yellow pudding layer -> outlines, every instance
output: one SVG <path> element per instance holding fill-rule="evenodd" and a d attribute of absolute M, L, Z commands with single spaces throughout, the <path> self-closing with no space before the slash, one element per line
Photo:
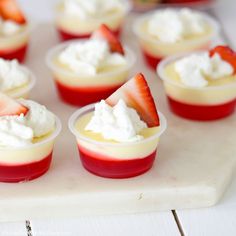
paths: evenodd
<path fill-rule="evenodd" d="M 115 66 L 105 67 L 102 70 L 98 71 L 97 75 L 90 76 L 88 75 L 80 75 L 73 72 L 65 65 L 59 62 L 58 58 L 54 58 L 53 63 L 53 65 L 60 69 L 53 71 L 53 75 L 56 80 L 62 84 L 73 87 L 84 87 L 91 86 L 95 87 L 102 86 L 112 86 L 119 85 L 125 82 L 125 81 L 128 77 L 130 66 L 128 65 Z"/>
<path fill-rule="evenodd" d="M 29 31 L 28 26 L 22 26 L 22 28 L 20 31 L 13 35 L 7 36 L 0 36 L 0 52 L 3 51 L 10 51 L 15 50 L 21 47 L 22 47 L 28 43 L 29 39 Z"/>
<path fill-rule="evenodd" d="M 103 17 L 95 18 L 81 19 L 81 18 L 64 14 L 64 9 L 62 4 L 60 4 L 56 10 L 57 10 L 56 24 L 58 28 L 69 33 L 74 34 L 89 34 L 93 32 L 95 30 L 103 23 L 113 30 L 117 30 L 121 25 L 125 16 L 125 10 L 122 10 L 118 9 L 113 11 L 107 12 L 108 13 L 102 16 Z"/>
<path fill-rule="evenodd" d="M 190 104 L 203 105 L 214 105 L 226 103 L 236 99 L 236 75 L 234 75 L 215 80 L 211 80 L 210 78 L 206 78 L 209 83 L 207 87 L 199 88 L 193 88 L 185 86 L 181 81 L 179 76 L 174 67 L 174 62 L 167 65 L 164 69 L 164 76 L 169 79 L 164 79 L 164 84 L 167 95 L 176 100 L 182 102 Z"/>
<path fill-rule="evenodd" d="M 212 33 L 213 35 L 213 30 L 210 26 L 206 26 L 206 29 L 204 33 L 195 35 L 191 35 L 187 37 L 183 40 L 175 43 L 167 43 L 159 41 L 155 36 L 150 35 L 147 29 L 148 20 L 145 21 L 140 23 L 139 28 L 140 34 L 141 34 L 145 37 L 139 37 L 140 44 L 143 50 L 149 54 L 150 55 L 156 57 L 165 57 L 170 55 L 179 53 L 183 52 L 187 52 L 195 50 L 206 49 L 210 46 L 211 38 Z"/>
<path fill-rule="evenodd" d="M 144 128 L 139 134 L 145 138 L 141 141 L 137 142 L 124 143 L 120 143 L 115 141 L 109 140 L 104 139 L 102 135 L 90 131 L 86 131 L 85 128 L 89 122 L 94 112 L 90 112 L 80 117 L 75 124 L 75 128 L 80 135 L 86 139 L 77 137 L 77 141 L 78 145 L 83 147 L 90 151 L 103 155 L 112 159 L 130 159 L 143 158 L 149 155 L 154 152 L 157 147 L 159 141 L 159 137 L 153 137 L 160 131 L 160 127 Z"/>

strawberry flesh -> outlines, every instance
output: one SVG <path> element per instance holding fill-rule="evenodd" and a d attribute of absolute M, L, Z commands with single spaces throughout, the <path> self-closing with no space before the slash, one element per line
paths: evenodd
<path fill-rule="evenodd" d="M 121 43 L 114 33 L 104 24 L 103 24 L 92 34 L 92 38 L 98 38 L 106 40 L 109 44 L 111 52 L 116 52 L 121 54 L 124 55 L 124 50 Z"/>
<path fill-rule="evenodd" d="M 216 47 L 210 50 L 209 54 L 211 57 L 216 53 L 218 53 L 222 59 L 228 62 L 234 69 L 234 73 L 236 73 L 236 54 L 230 47 L 221 45 L 220 46 L 216 46 Z"/>
<path fill-rule="evenodd" d="M 109 105 L 114 106 L 120 100 L 118 99 L 123 99 L 126 103 L 128 107 L 131 107 L 135 109 L 138 113 L 141 119 L 146 123 L 148 127 L 152 127 L 159 126 L 160 124 L 159 118 L 155 104 L 151 93 L 147 83 L 144 77 L 141 73 L 140 73 L 128 81 L 111 95 L 106 100 L 106 101 Z"/>
<path fill-rule="evenodd" d="M 17 0 L 0 0 L 0 16 L 5 20 L 11 20 L 20 24 L 25 24 L 26 22 L 25 16 L 24 16 L 19 7 L 16 1 Z"/>
<path fill-rule="evenodd" d="M 28 112 L 28 108 L 24 106 L 18 102 L 13 99 L 2 93 L 0 93 L 0 116 L 10 116 L 24 114 L 24 115 Z"/>

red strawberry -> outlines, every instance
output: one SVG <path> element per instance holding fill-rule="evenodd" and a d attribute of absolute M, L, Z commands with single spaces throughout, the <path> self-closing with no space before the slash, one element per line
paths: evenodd
<path fill-rule="evenodd" d="M 23 113 L 25 116 L 26 112 L 27 114 L 28 108 L 22 105 L 13 99 L 2 93 L 0 93 L 0 116 L 13 115 L 19 115 Z"/>
<path fill-rule="evenodd" d="M 159 118 L 154 101 L 147 83 L 144 77 L 141 73 L 140 73 L 128 81 L 111 95 L 106 100 L 107 103 L 112 106 L 116 104 L 119 100 L 119 99 L 123 99 L 126 102 L 127 106 L 134 108 L 138 113 L 143 121 L 145 121 L 149 127 L 159 126 L 160 122 L 159 123 Z"/>
<path fill-rule="evenodd" d="M 92 34 L 92 38 L 100 38 L 104 39 L 109 42 L 111 52 L 116 52 L 121 54 L 124 55 L 124 50 L 120 42 L 113 32 L 104 24 L 103 24 Z"/>
<path fill-rule="evenodd" d="M 17 3 L 16 0 L 0 0 L 0 15 L 1 15 L 3 19 L 7 20 L 11 20 L 16 22 L 20 24 L 22 24 L 26 23 L 26 20 L 23 14 L 19 8 Z"/>
<path fill-rule="evenodd" d="M 231 64 L 234 69 L 234 73 L 236 73 L 236 54 L 231 48 L 227 46 L 222 46 L 223 45 L 219 46 L 214 47 L 216 48 L 211 49 L 209 53 L 211 57 L 216 53 L 218 53 L 222 59 L 226 61 Z"/>

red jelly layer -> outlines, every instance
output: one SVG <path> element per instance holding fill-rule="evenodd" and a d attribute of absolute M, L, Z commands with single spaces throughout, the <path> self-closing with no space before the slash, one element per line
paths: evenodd
<path fill-rule="evenodd" d="M 169 97 L 168 96 L 168 101 L 171 109 L 174 113 L 180 116 L 188 119 L 205 121 L 210 120 L 214 120 L 222 118 L 228 116 L 234 112 L 236 104 L 236 100 L 231 101 L 227 103 L 218 105 L 196 105 L 186 104 L 175 100 Z"/>
<path fill-rule="evenodd" d="M 93 87 L 83 87 L 85 88 L 77 87 L 69 87 L 62 84 L 57 81 L 56 80 L 56 85 L 58 90 L 59 96 L 60 94 L 61 99 L 67 103 L 78 106 L 82 106 L 99 101 L 106 98 L 118 89 L 123 83 L 118 85 L 113 86 Z"/>
<path fill-rule="evenodd" d="M 79 152 L 81 161 L 84 167 L 90 172 L 94 174 L 102 177 L 111 178 L 128 178 L 140 175 L 148 171 L 152 166 L 156 156 L 156 149 L 154 152 L 147 156 L 143 158 L 138 159 L 140 158 L 129 160 L 120 160 L 112 159 L 112 160 L 105 156 L 101 156 L 101 155 L 90 151 L 79 146 Z"/>
<path fill-rule="evenodd" d="M 27 44 L 17 49 L 13 50 L 3 50 L 1 51 L 0 49 L 0 57 L 1 57 L 7 60 L 17 59 L 19 62 L 23 62 L 26 56 L 26 52 L 27 52 L 28 45 Z"/>
<path fill-rule="evenodd" d="M 149 54 L 143 50 L 143 55 L 147 65 L 151 68 L 155 70 L 156 70 L 156 68 L 159 63 L 162 59 L 162 57 L 155 57 Z"/>
<path fill-rule="evenodd" d="M 64 41 L 74 39 L 78 39 L 89 38 L 91 36 L 91 32 L 90 34 L 73 34 L 65 31 L 61 29 L 57 28 L 57 30 L 59 34 L 61 40 Z M 119 27 L 118 29 L 113 31 L 114 34 L 118 37 L 120 37 L 120 31 L 121 31 Z"/>
<path fill-rule="evenodd" d="M 46 172 L 48 171 L 52 158 L 52 153 L 51 153 L 43 159 L 39 161 L 20 165 L 6 165 L 0 164 L 0 182 L 15 182 L 28 181 L 36 178 L 42 175 Z"/>

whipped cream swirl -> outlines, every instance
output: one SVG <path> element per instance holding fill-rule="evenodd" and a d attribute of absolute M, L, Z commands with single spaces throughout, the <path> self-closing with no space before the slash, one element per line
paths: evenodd
<path fill-rule="evenodd" d="M 22 26 L 16 22 L 15 22 L 11 20 L 4 20 L 0 18 L 0 34 L 2 34 L 4 36 L 9 36 L 13 35 L 17 33 L 21 30 Z"/>
<path fill-rule="evenodd" d="M 152 16 L 148 22 L 147 27 L 148 33 L 158 39 L 159 41 L 169 43 L 175 43 L 184 39 L 190 36 L 202 34 L 206 32 L 207 24 L 202 15 L 189 9 L 185 8 L 184 9 L 178 10 L 171 9 L 159 10 Z"/>
<path fill-rule="evenodd" d="M 125 57 L 118 53 L 111 53 L 110 48 L 106 40 L 98 39 L 89 39 L 84 41 L 73 43 L 66 48 L 59 54 L 58 58 L 59 62 L 65 65 L 72 71 L 79 74 L 84 75 L 96 75 L 100 71 L 106 68 L 113 66 L 119 66 L 126 65 L 127 61 Z"/>
<path fill-rule="evenodd" d="M 17 60 L 5 60 L 0 58 L 0 91 L 6 92 L 6 91 L 20 87 L 25 85 L 29 82 L 29 78 L 30 79 L 28 74 L 18 62 Z"/>
<path fill-rule="evenodd" d="M 29 100 L 19 99 L 20 103 L 25 106 L 29 109 L 25 116 L 22 114 L 18 116 L 0 116 L 0 147 L 24 147 L 29 145 L 33 143 L 33 139 L 41 137 L 50 133 L 55 129 L 55 118 L 54 114 L 47 110 L 46 107 L 39 104 L 33 101 Z"/>
<path fill-rule="evenodd" d="M 78 17 L 84 20 L 90 18 L 102 17 L 106 14 L 113 13 L 118 10 L 120 11 L 124 11 L 125 7 L 128 4 L 123 0 L 87 0 L 89 1 L 83 0 L 64 0 L 64 13 L 68 15 Z"/>
<path fill-rule="evenodd" d="M 204 52 L 206 53 L 193 54 L 176 61 L 174 67 L 180 78 L 182 83 L 187 86 L 192 87 L 203 87 L 207 86 L 210 80 L 216 80 L 222 78 L 226 76 L 231 76 L 234 71 L 233 67 L 227 62 L 221 59 L 220 55 L 216 53 L 211 57 L 210 57 L 208 52 Z"/>
<path fill-rule="evenodd" d="M 113 107 L 110 106 L 103 100 L 95 105 L 95 109 L 94 114 L 90 121 L 85 128 L 85 130 L 90 131 L 101 134 L 105 139 L 112 140 L 120 142 L 133 142 L 138 141 L 143 139 L 143 136 L 138 134 L 142 129 L 147 128 L 146 123 L 141 120 L 137 112 L 133 108 L 129 108 L 121 98 L 118 103 Z"/>

